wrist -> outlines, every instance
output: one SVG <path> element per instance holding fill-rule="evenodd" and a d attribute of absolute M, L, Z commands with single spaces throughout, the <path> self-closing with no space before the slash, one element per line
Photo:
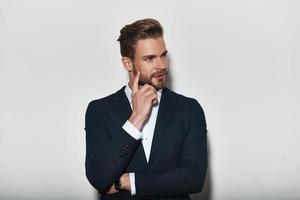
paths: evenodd
<path fill-rule="evenodd" d="M 138 115 L 139 114 L 133 112 L 128 120 L 128 121 L 140 131 L 141 131 L 144 124 L 145 119 L 144 119 Z"/>

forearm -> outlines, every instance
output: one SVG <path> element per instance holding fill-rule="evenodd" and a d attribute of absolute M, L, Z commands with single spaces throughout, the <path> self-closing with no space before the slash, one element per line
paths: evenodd
<path fill-rule="evenodd" d="M 85 119 L 86 141 L 86 160 L 85 164 L 86 170 L 86 175 L 90 183 L 101 193 L 106 193 L 112 185 L 115 180 L 121 176 L 123 172 L 140 142 L 140 140 L 138 140 L 129 135 L 121 126 L 112 128 L 106 123 L 109 116 L 104 113 L 101 103 L 102 102 L 92 101 L 87 108 Z"/>
<path fill-rule="evenodd" d="M 134 186 L 138 190 L 133 193 L 142 196 L 181 196 L 201 192 L 204 183 L 207 167 L 207 163 L 203 160 L 203 166 L 196 168 L 192 165 L 187 165 L 176 168 L 168 171 L 162 172 L 144 172 L 134 173 L 135 179 Z M 121 189 L 131 192 L 132 188 L 132 184 L 128 173 L 122 175 L 120 179 L 122 184 Z"/>
<path fill-rule="evenodd" d="M 157 196 L 177 196 L 190 194 L 197 193 L 201 191 L 204 183 L 207 167 L 207 160 L 202 160 L 201 166 L 197 167 L 193 165 L 183 165 L 168 171 L 162 172 L 139 172 L 135 173 L 135 178 L 136 194 L 141 195 L 150 196 L 148 195 Z"/>
<path fill-rule="evenodd" d="M 134 175 L 134 183 L 130 183 L 130 181 L 128 185 L 129 177 L 126 181 L 123 189 L 127 190 L 132 192 L 132 185 L 134 185 L 134 194 L 141 196 L 181 196 L 200 192 L 203 186 L 206 174 L 207 168 L 207 146 L 206 139 L 203 139 L 197 143 L 198 148 L 194 150 L 195 154 L 191 157 L 191 155 L 185 155 L 185 158 L 182 157 L 181 164 L 171 169 L 165 171 L 157 172 L 141 171 L 133 173 Z"/>
<path fill-rule="evenodd" d="M 113 145 L 107 141 L 108 145 L 103 143 L 104 138 L 98 136 L 98 134 L 91 132 L 87 132 L 86 141 L 86 147 L 87 145 L 86 154 L 86 175 L 91 184 L 98 190 L 102 193 L 106 193 L 115 180 L 121 176 L 123 172 L 131 158 L 131 157 L 134 152 L 140 141 L 133 138 L 126 133 L 120 133 L 120 135 L 118 144 Z"/>

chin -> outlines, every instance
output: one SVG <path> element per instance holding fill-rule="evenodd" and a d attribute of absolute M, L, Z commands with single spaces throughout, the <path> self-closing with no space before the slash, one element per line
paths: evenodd
<path fill-rule="evenodd" d="M 159 84 L 151 84 L 157 91 L 161 89 L 164 89 L 166 85 L 166 83 L 161 83 Z"/>

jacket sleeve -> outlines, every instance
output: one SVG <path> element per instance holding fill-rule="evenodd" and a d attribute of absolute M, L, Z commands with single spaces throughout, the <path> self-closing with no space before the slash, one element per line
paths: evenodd
<path fill-rule="evenodd" d="M 180 165 L 168 171 L 153 173 L 155 172 L 136 172 L 135 174 L 136 194 L 143 196 L 178 196 L 201 192 L 204 183 L 207 167 L 207 145 L 206 132 L 207 134 L 206 123 L 204 113 L 201 107 L 197 101 L 193 99 L 190 108 L 190 117 L 188 122 L 187 133 L 182 148 L 180 156 Z"/>
<path fill-rule="evenodd" d="M 103 113 L 99 104 L 95 105 L 93 100 L 88 106 L 86 113 L 85 119 L 86 141 L 86 157 L 85 164 L 86 174 L 87 178 L 92 185 L 101 193 L 105 193 L 109 190 L 112 185 L 114 181 L 122 175 L 124 170 L 129 162 L 135 150 L 139 144 L 140 140 L 136 140 L 120 127 L 117 127 L 118 133 L 111 134 L 105 122 L 105 117 Z M 112 135 L 117 135 L 117 137 L 112 137 Z"/>

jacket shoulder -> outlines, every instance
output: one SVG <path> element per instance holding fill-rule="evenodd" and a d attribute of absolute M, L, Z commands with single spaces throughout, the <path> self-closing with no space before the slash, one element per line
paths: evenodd
<path fill-rule="evenodd" d="M 88 105 L 88 107 L 99 107 L 106 106 L 110 105 L 113 101 L 119 98 L 120 98 L 120 96 L 124 90 L 125 86 L 123 87 L 119 90 L 114 93 L 104 97 L 90 101 Z"/>
<path fill-rule="evenodd" d="M 166 89 L 166 93 L 168 93 L 168 94 L 171 98 L 175 100 L 181 105 L 198 105 L 196 104 L 200 105 L 196 99 L 195 98 L 186 96 L 182 94 L 180 94 L 174 91 L 167 88 Z"/>

